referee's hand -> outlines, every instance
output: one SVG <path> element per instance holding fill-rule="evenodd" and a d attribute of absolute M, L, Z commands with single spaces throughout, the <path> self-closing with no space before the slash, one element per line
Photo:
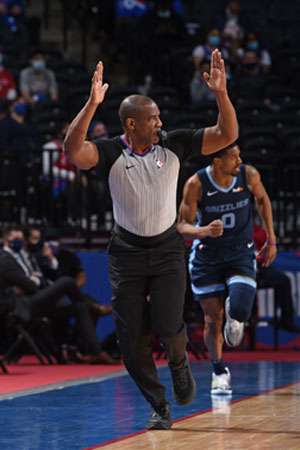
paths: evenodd
<path fill-rule="evenodd" d="M 97 65 L 92 78 L 92 82 L 90 94 L 90 99 L 89 97 L 90 102 L 96 105 L 98 105 L 102 103 L 109 86 L 107 82 L 103 84 L 103 64 L 100 60 Z"/>

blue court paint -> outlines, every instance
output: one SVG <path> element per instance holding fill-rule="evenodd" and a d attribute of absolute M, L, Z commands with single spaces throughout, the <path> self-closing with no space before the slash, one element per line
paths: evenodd
<path fill-rule="evenodd" d="M 94 383 L 84 384 L 8 400 L 0 401 L 0 419 L 1 427 L 0 446 L 1 450 L 78 450 L 104 443 L 109 440 L 123 437 L 129 434 L 143 430 L 149 414 L 149 408 L 134 384 L 127 375 Z M 262 393 L 275 388 L 300 381 L 300 363 L 292 362 L 233 362 L 229 364 L 232 375 L 234 392 L 232 400 L 237 400 Z M 196 401 L 185 407 L 180 407 L 171 402 L 174 420 L 212 408 L 211 398 L 209 393 L 211 372 L 210 364 L 205 361 L 192 363 L 192 368 L 198 383 L 198 392 Z M 168 368 L 163 366 L 159 371 L 163 383 L 168 386 L 168 398 L 171 399 L 171 383 Z"/>

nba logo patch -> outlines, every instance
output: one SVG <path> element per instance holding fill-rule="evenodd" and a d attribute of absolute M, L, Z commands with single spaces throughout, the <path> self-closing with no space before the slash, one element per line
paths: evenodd
<path fill-rule="evenodd" d="M 163 167 L 164 164 L 161 160 L 157 159 L 156 162 L 157 167 L 159 168 Z"/>

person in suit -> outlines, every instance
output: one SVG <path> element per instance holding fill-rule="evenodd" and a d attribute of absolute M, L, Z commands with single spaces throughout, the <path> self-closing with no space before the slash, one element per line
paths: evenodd
<path fill-rule="evenodd" d="M 96 337 L 96 330 L 87 306 L 83 300 L 81 292 L 76 285 L 72 277 L 62 277 L 55 281 L 50 285 L 46 287 L 41 287 L 41 282 L 40 275 L 27 264 L 26 260 L 21 252 L 24 244 L 24 234 L 21 228 L 14 226 L 6 228 L 3 232 L 3 249 L 0 253 L 0 290 L 5 292 L 9 290 L 14 292 L 16 301 L 21 298 L 27 306 L 30 318 L 45 315 L 52 315 L 56 310 L 61 299 L 66 295 L 71 303 L 71 307 L 70 311 L 76 318 L 80 339 L 84 346 L 83 350 L 86 355 L 82 362 L 93 363 L 101 363 L 112 364 L 120 362 L 114 360 L 107 353 L 102 351 L 101 346 Z"/>

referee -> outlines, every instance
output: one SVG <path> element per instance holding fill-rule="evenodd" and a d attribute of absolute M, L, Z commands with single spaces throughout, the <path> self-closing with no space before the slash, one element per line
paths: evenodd
<path fill-rule="evenodd" d="M 169 405 L 165 396 L 165 388 L 160 382 L 152 356 L 151 337 L 153 333 L 159 336 L 166 350 L 173 383 L 174 396 L 177 403 L 184 405 L 192 401 L 196 393 L 196 387 L 186 353 L 187 336 L 183 320 L 183 309 L 186 284 L 185 273 L 184 243 L 176 229 L 176 195 L 179 170 L 183 160 L 195 153 L 209 154 L 227 146 L 238 138 L 238 125 L 235 112 L 227 93 L 224 63 L 220 51 L 216 50 L 212 53 L 210 73 L 203 74 L 208 86 L 215 94 L 219 110 L 218 120 L 215 126 L 199 130 L 183 129 L 166 133 L 160 132 L 162 125 L 159 108 L 153 100 L 146 96 L 132 95 L 123 100 L 119 109 L 119 115 L 124 131 L 124 135 L 109 139 L 101 139 L 91 142 L 85 140 L 88 128 L 98 106 L 103 102 L 109 84 L 102 82 L 103 66 L 99 61 L 93 76 L 89 99 L 70 125 L 65 139 L 64 148 L 71 162 L 81 169 L 99 168 L 106 173 L 112 199 L 115 224 L 109 247 L 109 271 L 113 294 L 112 301 L 114 316 L 121 349 L 127 370 L 153 409 L 152 414 L 147 425 L 148 429 L 169 429 L 172 424 Z"/>

